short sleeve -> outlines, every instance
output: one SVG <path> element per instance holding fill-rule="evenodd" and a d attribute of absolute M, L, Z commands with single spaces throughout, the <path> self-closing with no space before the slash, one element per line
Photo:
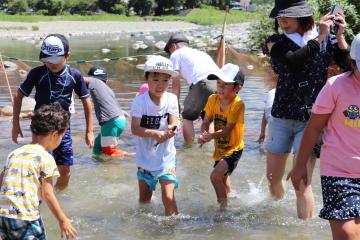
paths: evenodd
<path fill-rule="evenodd" d="M 131 109 L 131 117 L 140 118 L 141 118 L 143 114 L 142 109 L 143 107 L 141 105 L 142 100 L 141 102 L 142 97 L 146 94 L 141 95 L 136 97 L 135 98 L 132 104 Z"/>
<path fill-rule="evenodd" d="M 179 107 L 178 103 L 177 96 L 174 94 L 169 93 L 169 100 L 170 98 L 169 104 L 168 113 L 174 116 L 179 117 Z"/>
<path fill-rule="evenodd" d="M 243 102 L 244 101 L 238 101 L 231 110 L 230 114 L 228 118 L 228 123 L 244 123 L 244 118 L 245 106 Z"/>
<path fill-rule="evenodd" d="M 216 94 L 212 94 L 214 95 L 210 95 L 206 104 L 205 109 L 204 107 L 205 115 L 208 116 L 209 118 L 213 118 L 214 116 L 214 110 L 215 106 Z"/>
<path fill-rule="evenodd" d="M 90 95 L 89 91 L 87 87 L 84 79 L 80 72 L 74 69 L 74 76 L 76 84 L 74 90 L 76 94 L 77 94 L 80 99 L 84 99 L 90 96 Z"/>
<path fill-rule="evenodd" d="M 42 157 L 40 168 L 40 177 L 41 179 L 45 179 L 51 177 L 56 177 L 60 176 L 57 166 L 53 157 L 49 154 L 49 156 L 47 157 Z"/>
<path fill-rule="evenodd" d="M 28 97 L 31 93 L 33 88 L 36 84 L 37 74 L 35 73 L 35 69 L 31 69 L 33 70 L 30 70 L 24 82 L 20 85 L 19 89 L 24 96 Z"/>
<path fill-rule="evenodd" d="M 312 112 L 316 114 L 328 114 L 332 113 L 335 107 L 335 98 L 333 94 L 333 85 L 330 83 L 333 81 L 328 80 L 322 89 L 317 97 L 312 109 Z"/>

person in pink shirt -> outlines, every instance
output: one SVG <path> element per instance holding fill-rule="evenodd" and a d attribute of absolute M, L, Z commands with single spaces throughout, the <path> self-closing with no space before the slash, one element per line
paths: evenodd
<path fill-rule="evenodd" d="M 324 129 L 323 142 L 320 158 L 320 170 L 323 200 L 323 207 L 320 212 L 319 216 L 324 219 L 328 220 L 330 224 L 334 240 L 351 240 L 360 239 L 360 109 L 360 34 L 358 34 L 352 42 L 350 54 L 350 63 L 352 71 L 330 78 L 320 92 L 313 107 L 311 116 L 304 133 L 299 152 L 295 165 L 289 175 L 295 189 L 298 190 L 301 185 L 307 181 L 307 175 L 306 164 L 309 157 L 321 131 Z"/>

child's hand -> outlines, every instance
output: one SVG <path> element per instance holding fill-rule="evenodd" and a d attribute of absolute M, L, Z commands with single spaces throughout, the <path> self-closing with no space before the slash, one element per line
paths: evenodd
<path fill-rule="evenodd" d="M 265 133 L 260 133 L 259 137 L 257 141 L 260 145 L 263 141 L 264 142 L 265 137 Z"/>
<path fill-rule="evenodd" d="M 92 131 L 88 131 L 90 132 L 86 132 L 85 139 L 86 143 L 90 149 L 91 148 L 94 146 L 94 135 Z"/>
<path fill-rule="evenodd" d="M 163 131 L 156 131 L 156 133 L 154 137 L 158 144 L 159 144 L 167 140 L 168 139 L 167 136 L 167 132 Z M 170 131 L 169 129 L 168 131 Z"/>
<path fill-rule="evenodd" d="M 77 233 L 75 229 L 72 225 L 70 219 L 66 218 L 65 220 L 59 223 L 61 231 L 61 237 L 62 239 L 66 237 L 66 239 L 71 239 L 76 237 Z"/>
<path fill-rule="evenodd" d="M 198 139 L 199 143 L 203 144 L 208 142 L 212 140 L 212 134 L 207 132 L 206 130 L 205 133 L 204 131 L 201 135 L 200 133 L 199 140 Z"/>
<path fill-rule="evenodd" d="M 291 178 L 292 183 L 295 190 L 299 190 L 300 189 L 301 181 L 306 187 L 307 183 L 307 171 L 306 167 L 294 167 L 290 172 L 287 177 L 287 181 L 288 180 Z"/>

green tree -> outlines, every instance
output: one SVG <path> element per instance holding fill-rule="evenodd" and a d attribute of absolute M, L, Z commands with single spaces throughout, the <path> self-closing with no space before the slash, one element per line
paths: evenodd
<path fill-rule="evenodd" d="M 25 0 L 13 0 L 8 3 L 8 12 L 12 14 L 19 14 L 24 13 L 29 11 L 29 7 L 27 1 Z"/>
<path fill-rule="evenodd" d="M 129 0 L 128 6 L 129 10 L 131 7 L 137 15 L 144 16 L 151 15 L 152 11 L 153 13 L 153 8 L 155 5 L 155 4 L 154 0 Z"/>
<path fill-rule="evenodd" d="M 175 12 L 183 5 L 184 1 L 182 0 L 157 0 L 156 3 L 157 3 L 157 7 L 155 9 L 155 15 L 162 15 L 166 12 L 170 10 L 171 10 L 174 12 Z"/>
<path fill-rule="evenodd" d="M 97 11 L 98 7 L 97 0 L 65 0 L 64 12 L 65 11 L 66 11 L 72 14 L 79 14 L 83 15 L 90 14 L 96 11 Z"/>
<path fill-rule="evenodd" d="M 65 5 L 65 2 L 62 0 L 40 0 L 35 3 L 34 7 L 36 11 L 40 11 L 41 12 L 45 15 L 49 15 L 51 16 L 58 15 L 62 12 Z"/>
<path fill-rule="evenodd" d="M 195 8 L 200 6 L 203 2 L 202 0 L 186 0 L 184 4 L 184 7 L 189 9 L 190 8 Z"/>

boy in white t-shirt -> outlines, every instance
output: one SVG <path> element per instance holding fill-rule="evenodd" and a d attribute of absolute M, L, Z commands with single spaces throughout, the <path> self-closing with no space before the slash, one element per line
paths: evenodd
<path fill-rule="evenodd" d="M 167 92 L 168 85 L 171 77 L 177 75 L 177 72 L 173 70 L 173 65 L 169 59 L 161 56 L 154 56 L 147 60 L 144 67 L 145 77 L 145 82 L 148 83 L 149 90 L 143 94 L 135 97 L 131 110 L 131 130 L 133 134 L 137 136 L 136 147 L 136 161 L 138 169 L 137 174 L 139 189 L 139 203 L 149 203 L 158 180 L 160 182 L 162 194 L 162 199 L 165 209 L 165 215 L 168 216 L 178 213 L 177 207 L 174 194 L 174 189 L 178 188 L 178 180 L 175 173 L 176 161 L 176 150 L 174 144 L 175 129 L 178 125 L 179 115 L 178 101 L 176 95 Z"/>
<path fill-rule="evenodd" d="M 262 117 L 261 127 L 261 131 L 259 137 L 257 141 L 259 144 L 263 142 L 264 142 L 266 134 L 266 127 L 271 117 L 271 112 L 272 106 L 274 101 L 276 88 L 272 88 L 266 95 L 264 101 L 265 105 Z"/>

